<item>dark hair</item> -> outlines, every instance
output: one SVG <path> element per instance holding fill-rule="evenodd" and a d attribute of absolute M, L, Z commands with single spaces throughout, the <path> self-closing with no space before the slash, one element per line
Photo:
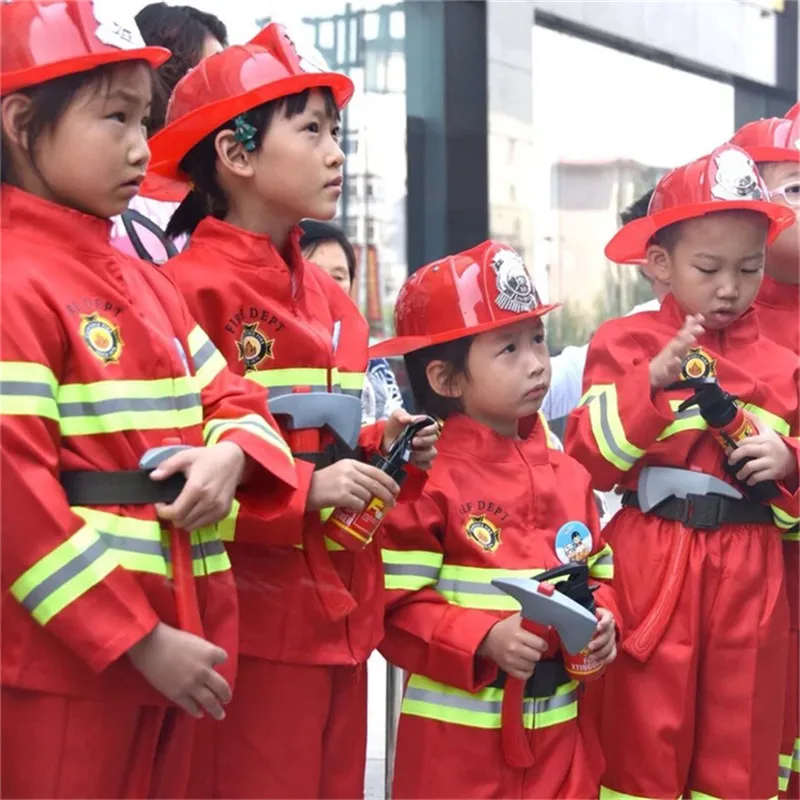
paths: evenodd
<path fill-rule="evenodd" d="M 418 410 L 443 420 L 456 413 L 464 411 L 459 398 L 445 397 L 434 391 L 429 382 L 426 372 L 428 365 L 433 361 L 440 360 L 446 362 L 449 367 L 448 381 L 452 383 L 458 375 L 468 375 L 467 359 L 475 336 L 466 336 L 455 340 L 430 346 L 407 354 L 404 358 L 410 387 Z"/>
<path fill-rule="evenodd" d="M 344 252 L 351 284 L 355 281 L 356 263 L 356 257 L 353 247 L 340 227 L 329 223 L 313 220 L 304 220 L 299 224 L 303 232 L 299 244 L 303 251 L 308 251 L 311 256 L 319 245 L 328 242 L 334 242 L 340 246 Z"/>
<path fill-rule="evenodd" d="M 653 235 L 648 243 L 648 247 L 651 245 L 658 245 L 672 255 L 681 238 L 683 228 L 691 219 L 677 222 L 667 226 L 659 230 Z M 753 219 L 755 215 L 764 220 L 768 218 L 761 212 L 748 209 L 724 209 L 726 210 L 708 212 L 702 216 L 709 216 L 734 213 L 748 215 Z"/>
<path fill-rule="evenodd" d="M 649 206 L 654 190 L 655 189 L 651 189 L 636 200 L 620 213 L 620 221 L 623 226 L 633 221 L 647 216 Z"/>
<path fill-rule="evenodd" d="M 148 138 L 164 126 L 169 98 L 177 83 L 190 69 L 198 64 L 201 58 L 205 42 L 209 36 L 219 41 L 224 48 L 228 45 L 226 25 L 213 14 L 200 11 L 190 6 L 169 6 L 163 2 L 156 2 L 146 6 L 134 17 L 146 45 L 167 47 L 173 54 L 157 71 L 150 120 L 147 126 Z"/>
<path fill-rule="evenodd" d="M 36 143 L 42 135 L 55 129 L 72 103 L 83 90 L 98 92 L 109 87 L 112 81 L 114 72 L 122 64 L 116 63 L 101 66 L 91 70 L 70 74 L 11 93 L 26 95 L 31 101 L 22 124 L 22 131 L 26 136 L 28 157 L 31 166 L 40 178 L 42 177 L 36 162 Z M 10 157 L 3 132 L 2 137 L 2 152 L 0 156 L 0 180 L 11 183 L 15 180 Z"/>
<path fill-rule="evenodd" d="M 220 126 L 189 151 L 179 164 L 180 169 L 188 175 L 193 184 L 193 188 L 174 213 L 165 232 L 171 239 L 183 234 L 191 234 L 203 218 L 210 215 L 220 219 L 224 218 L 228 209 L 227 199 L 218 183 L 216 174 L 217 160 L 214 140 L 221 130 L 235 130 L 235 124 L 233 118 Z M 275 99 L 247 111 L 244 115 L 248 123 L 255 128 L 255 151 L 260 150 L 265 135 L 276 113 L 282 110 L 289 119 L 305 111 L 311 91 L 307 89 L 299 93 Z M 338 112 L 332 92 L 328 87 L 320 89 L 325 99 L 326 113 L 330 118 L 338 118 Z"/>

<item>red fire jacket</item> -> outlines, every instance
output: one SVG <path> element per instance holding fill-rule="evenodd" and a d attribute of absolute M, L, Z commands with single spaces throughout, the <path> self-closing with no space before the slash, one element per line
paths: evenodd
<path fill-rule="evenodd" d="M 425 686 L 427 700 L 404 702 L 403 713 L 469 725 L 469 719 L 455 720 L 453 708 L 448 708 L 448 686 L 475 694 L 495 679 L 498 667 L 492 662 L 475 656 L 479 646 L 494 623 L 520 608 L 518 603 L 490 584 L 497 577 L 530 577 L 571 560 L 586 561 L 599 588 L 595 595 L 598 606 L 609 608 L 620 623 L 613 592 L 607 582 L 613 578 L 613 553 L 602 537 L 588 473 L 577 461 L 548 446 L 544 418 L 535 421 L 527 438 L 517 441 L 503 437 L 468 417 L 459 415 L 447 419 L 437 446 L 438 456 L 423 494 L 415 503 L 398 507 L 385 523 L 384 558 L 388 607 L 385 638 L 380 648 L 386 659 L 410 672 L 408 687 Z M 557 635 L 550 635 L 550 656 L 558 650 Z M 570 716 L 558 715 L 559 722 L 577 716 L 576 703 Z M 572 533 L 581 531 L 578 549 Z"/>
<path fill-rule="evenodd" d="M 1 336 L 2 402 L 0 421 L 2 440 L 2 684 L 87 697 L 118 697 L 150 704 L 166 703 L 122 655 L 161 621 L 177 625 L 167 538 L 151 506 L 69 507 L 58 477 L 65 470 L 135 470 L 143 453 L 169 437 L 197 447 L 223 440 L 235 442 L 260 466 L 239 498 L 253 512 L 285 507 L 297 482 L 292 459 L 267 410 L 261 390 L 227 372 L 223 358 L 190 316 L 175 285 L 155 268 L 122 255 L 108 244 L 109 223 L 45 201 L 3 184 L 0 201 L 3 247 Z M 227 555 L 215 527 L 192 533 L 194 566 L 206 637 L 236 654 L 236 596 Z"/>
<path fill-rule="evenodd" d="M 650 392 L 648 364 L 677 333 L 685 317 L 672 296 L 668 294 L 659 310 L 606 321 L 591 341 L 584 377 L 585 398 L 569 418 L 566 439 L 567 452 L 587 467 L 597 489 L 610 490 L 615 484 L 634 489 L 640 469 L 645 465 L 695 468 L 729 481 L 723 467 L 724 453 L 710 434 L 696 407 L 678 414 L 677 406 L 692 393 L 687 390 Z M 777 431 L 797 451 L 798 419 L 798 383 L 800 371 L 796 356 L 761 334 L 758 315 L 751 309 L 725 330 L 705 332 L 691 358 L 694 370 L 714 372 L 724 389 L 737 396 L 747 411 Z M 796 483 L 790 481 L 771 505 L 775 522 L 783 530 L 795 524 L 800 513 Z"/>
<path fill-rule="evenodd" d="M 778 344 L 789 349 L 796 354 L 800 353 L 800 286 L 778 282 L 769 276 L 765 275 L 755 302 L 762 334 Z"/>
<path fill-rule="evenodd" d="M 291 234 L 287 263 L 268 237 L 249 233 L 219 220 L 206 217 L 193 234 L 190 247 L 164 267 L 178 283 L 192 311 L 226 359 L 231 369 L 268 388 L 275 397 L 302 385 L 318 392 L 344 392 L 360 398 L 367 363 L 368 327 L 355 305 L 324 271 L 303 260 L 298 244 L 300 229 Z M 244 654 L 289 663 L 314 664 L 349 664 L 363 662 L 382 637 L 382 574 L 378 540 L 355 555 L 326 540 L 331 560 L 348 591 L 359 605 L 354 612 L 334 624 L 326 616 L 302 544 L 305 532 L 321 529 L 320 514 L 304 510 L 314 466 L 296 459 L 299 487 L 288 509 L 276 515 L 269 525 L 240 513 L 226 534 L 239 592 L 241 616 L 241 650 Z M 380 448 L 384 424 L 363 428 L 359 443 L 368 454 Z M 326 433 L 322 445 L 332 440 Z"/>

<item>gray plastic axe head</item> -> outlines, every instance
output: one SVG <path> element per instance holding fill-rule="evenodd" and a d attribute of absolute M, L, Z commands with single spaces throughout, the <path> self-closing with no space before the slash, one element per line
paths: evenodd
<path fill-rule="evenodd" d="M 637 495 L 641 510 L 646 513 L 655 507 L 664 500 L 670 497 L 686 498 L 688 494 L 715 494 L 740 499 L 744 496 L 736 488 L 714 476 L 692 470 L 668 467 L 646 467 L 641 470 L 638 480 Z"/>
<path fill-rule="evenodd" d="M 290 393 L 269 399 L 269 409 L 273 416 L 281 416 L 286 418 L 286 427 L 290 430 L 310 429 L 328 427 L 338 438 L 352 449 L 357 446 L 361 428 L 362 408 L 360 399 L 350 395 L 322 392 L 309 392 L 307 393 Z"/>
<path fill-rule="evenodd" d="M 177 453 L 189 449 L 193 449 L 188 445 L 166 445 L 148 449 L 141 457 L 139 463 L 139 468 L 143 470 L 154 470 L 165 461 Z"/>
<path fill-rule="evenodd" d="M 520 603 L 522 617 L 530 621 L 555 628 L 565 649 L 571 654 L 580 653 L 590 642 L 595 632 L 598 622 L 594 614 L 564 594 L 554 589 L 553 585 L 528 578 L 500 578 L 492 581 L 492 585 L 508 594 Z"/>

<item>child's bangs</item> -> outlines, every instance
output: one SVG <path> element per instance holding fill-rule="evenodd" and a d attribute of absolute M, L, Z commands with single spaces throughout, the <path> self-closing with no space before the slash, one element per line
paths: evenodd
<path fill-rule="evenodd" d="M 325 115 L 327 120 L 338 120 L 340 115 L 332 91 L 330 87 L 321 87 L 317 89 L 308 89 L 296 94 L 290 95 L 280 99 L 276 103 L 276 107 L 284 111 L 286 117 L 291 118 L 300 114 L 305 111 L 312 92 L 316 91 L 322 94 L 325 105 Z"/>

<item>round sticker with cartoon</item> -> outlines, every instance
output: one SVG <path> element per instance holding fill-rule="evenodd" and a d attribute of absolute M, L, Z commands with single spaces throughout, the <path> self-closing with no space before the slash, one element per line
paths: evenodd
<path fill-rule="evenodd" d="M 585 561 L 591 553 L 593 545 L 592 534 L 586 525 L 579 521 L 571 521 L 564 524 L 556 534 L 555 543 L 555 551 L 558 558 L 563 564 L 578 563 Z"/>

